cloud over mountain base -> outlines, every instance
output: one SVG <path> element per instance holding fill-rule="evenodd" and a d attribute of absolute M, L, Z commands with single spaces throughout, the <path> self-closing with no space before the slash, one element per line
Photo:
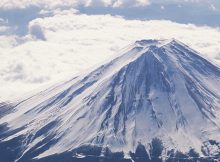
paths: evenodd
<path fill-rule="evenodd" d="M 191 24 L 180 24 L 169 21 L 160 21 L 154 20 L 150 21 L 128 20 L 118 16 L 102 15 L 92 15 L 78 14 L 67 11 L 64 12 L 60 11 L 51 16 L 32 20 L 29 24 L 29 32 L 26 36 L 22 37 L 11 35 L 6 35 L 0 36 L 1 41 L 0 46 L 1 51 L 0 56 L 1 63 L 0 66 L 0 85 L 1 83 L 0 91 L 1 95 L 0 100 L 7 100 L 20 95 L 36 88 L 40 86 L 66 77 L 71 76 L 96 64 L 115 54 L 120 49 L 132 42 L 141 39 L 166 39 L 175 38 L 185 43 L 200 52 L 202 56 L 215 63 L 220 65 L 220 29 L 203 26 L 199 27 Z"/>

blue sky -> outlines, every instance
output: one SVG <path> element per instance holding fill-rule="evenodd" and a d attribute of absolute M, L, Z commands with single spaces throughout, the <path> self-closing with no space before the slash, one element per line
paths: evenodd
<path fill-rule="evenodd" d="M 80 10 L 80 12 L 88 14 L 105 14 L 120 15 L 128 19 L 153 20 L 151 19 L 162 20 L 170 20 L 181 23 L 191 23 L 199 25 L 204 25 L 213 26 L 215 27 L 220 26 L 220 1 L 216 1 L 210 2 L 212 1 L 203 2 L 197 1 L 199 2 L 179 2 L 171 1 L 167 2 L 165 1 L 163 2 L 153 2 L 150 4 L 145 6 L 133 7 L 101 7 L 93 6 L 89 7 L 81 6 L 76 8 Z"/>

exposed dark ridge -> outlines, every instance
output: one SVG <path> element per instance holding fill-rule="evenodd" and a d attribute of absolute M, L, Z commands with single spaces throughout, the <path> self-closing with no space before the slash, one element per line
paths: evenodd
<path fill-rule="evenodd" d="M 3 102 L 1 103 L 0 104 L 0 118 L 14 111 L 14 108 L 13 110 L 14 106 L 12 103 Z"/>
<path fill-rule="evenodd" d="M 104 148 L 99 146 L 91 145 L 84 145 L 76 149 L 62 153 L 58 154 L 50 155 L 50 156 L 38 159 L 31 159 L 35 156 L 39 154 L 42 150 L 32 152 L 31 150 L 27 155 L 22 157 L 18 162 L 23 162 L 21 161 L 30 162 L 59 162 L 63 161 L 68 162 L 100 162 L 98 161 L 107 162 L 133 162 L 131 161 L 138 162 L 193 162 L 218 162 L 219 158 L 219 155 L 205 156 L 200 156 L 194 149 L 190 149 L 189 151 L 184 153 L 174 149 L 170 150 L 166 150 L 167 154 L 161 154 L 165 149 L 160 139 L 154 138 L 150 144 L 150 148 L 149 152 L 146 151 L 146 147 L 140 143 L 138 145 L 135 152 L 130 152 L 131 159 L 126 159 L 123 152 L 112 152 L 110 148 L 106 147 Z M 8 162 L 13 162 L 9 160 Z"/>

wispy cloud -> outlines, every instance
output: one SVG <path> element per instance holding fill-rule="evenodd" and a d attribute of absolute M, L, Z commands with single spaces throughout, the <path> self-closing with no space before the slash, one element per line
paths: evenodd
<path fill-rule="evenodd" d="M 188 3 L 196 3 L 198 4 L 205 3 L 213 5 L 210 7 L 215 7 L 214 4 L 219 4 L 218 0 L 208 0 L 210 1 L 204 0 L 185 0 L 181 1 L 177 0 L 33 0 L 6 0 L 1 0 L 0 3 L 0 8 L 5 9 L 24 8 L 32 6 L 36 6 L 40 8 L 52 9 L 56 8 L 65 7 L 70 7 L 70 8 L 82 5 L 85 6 L 96 6 L 115 7 L 133 7 L 146 6 L 152 3 L 164 3 L 162 4 L 171 3 L 181 4 Z"/>
<path fill-rule="evenodd" d="M 72 7 L 80 5 L 89 6 L 108 6 L 117 7 L 128 6 L 132 7 L 139 6 L 144 6 L 149 4 L 151 2 L 148 0 L 33 0 L 35 1 L 31 0 L 3 0 L 1 1 L 0 2 L 0 8 L 8 9 L 19 8 L 25 8 L 31 6 L 36 6 L 42 8 L 47 8 L 47 9 L 63 7 Z"/>

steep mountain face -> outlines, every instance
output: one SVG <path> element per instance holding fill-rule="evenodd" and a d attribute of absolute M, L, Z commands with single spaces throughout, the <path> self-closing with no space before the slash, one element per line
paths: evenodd
<path fill-rule="evenodd" d="M 89 152 L 89 148 L 100 150 L 96 156 L 104 157 L 106 154 L 106 148 L 110 152 L 123 152 L 125 157 L 133 157 L 130 152 L 134 152 L 134 156 L 143 156 L 152 159 L 156 155 L 152 153 L 152 147 L 155 142 L 163 145 L 158 157 L 172 156 L 172 150 L 184 153 L 193 150 L 198 153 L 198 156 L 220 157 L 220 68 L 212 64 L 200 56 L 194 51 L 187 46 L 175 40 L 163 40 L 159 41 L 155 40 L 144 40 L 135 42 L 114 59 L 91 71 L 75 77 L 68 81 L 51 87 L 25 99 L 17 102 L 12 106 L 5 108 L 8 112 L 0 115 L 0 155 L 4 157 L 7 161 L 27 161 L 31 159 L 38 161 L 46 157 L 60 154 L 63 158 L 66 153 L 79 149 Z M 83 158 L 75 156 L 75 158 Z M 10 149 L 3 149 L 6 147 Z"/>

